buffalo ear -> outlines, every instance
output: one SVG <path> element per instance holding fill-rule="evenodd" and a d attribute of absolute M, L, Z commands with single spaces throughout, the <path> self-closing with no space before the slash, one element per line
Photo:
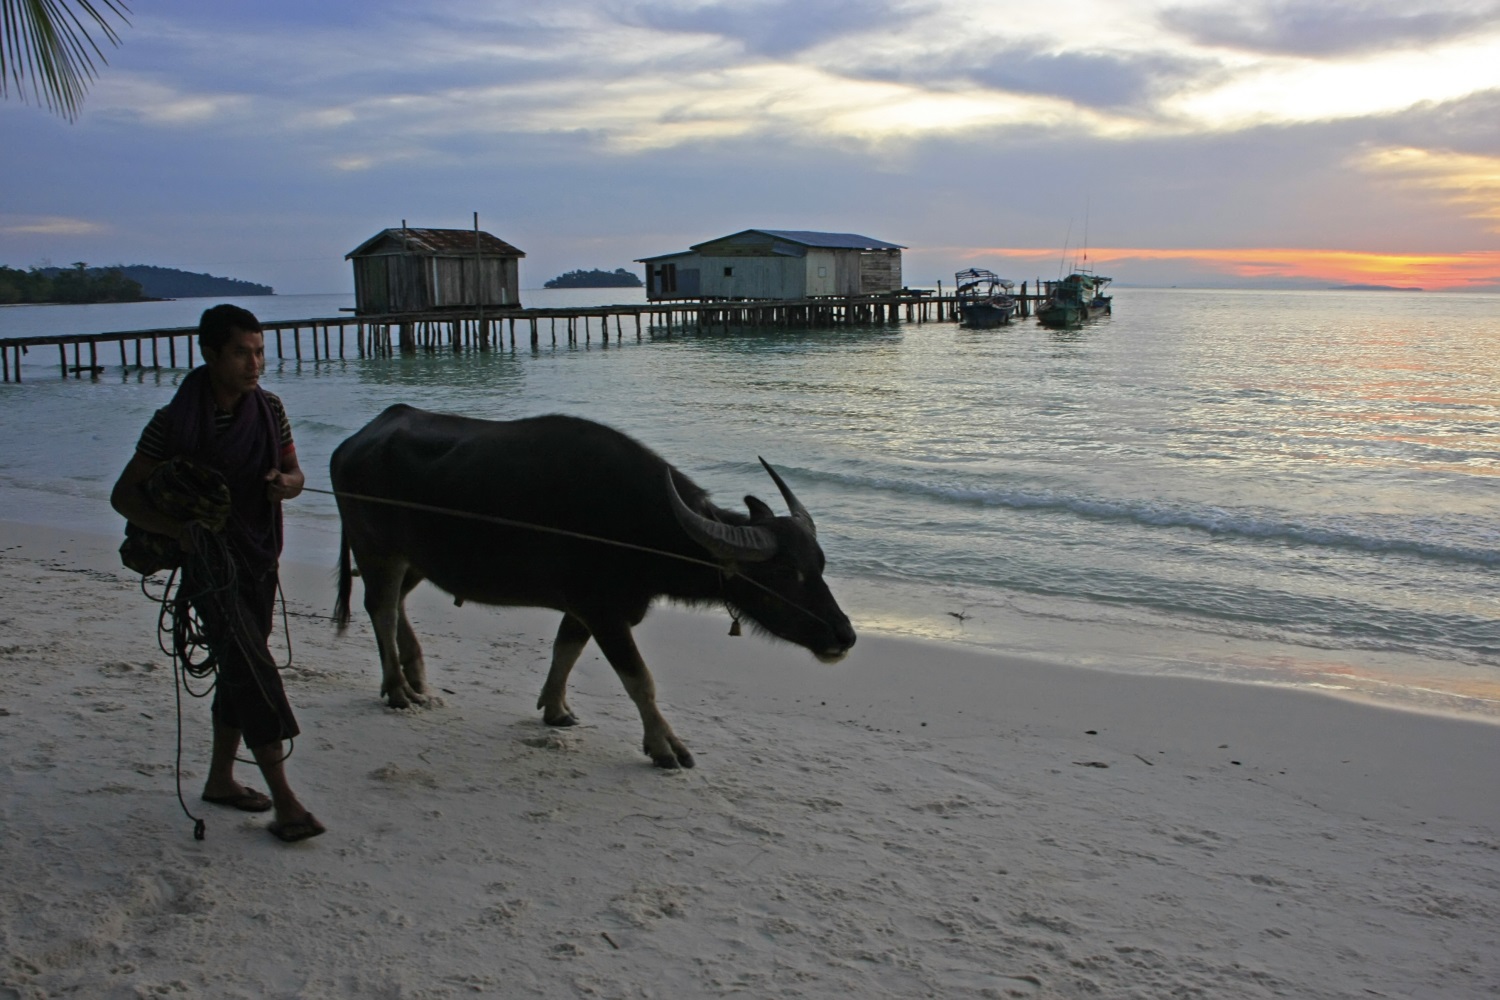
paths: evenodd
<path fill-rule="evenodd" d="M 765 503 L 752 495 L 744 496 L 744 501 L 750 513 L 752 523 L 760 522 L 774 519 L 775 515 L 773 510 Z"/>

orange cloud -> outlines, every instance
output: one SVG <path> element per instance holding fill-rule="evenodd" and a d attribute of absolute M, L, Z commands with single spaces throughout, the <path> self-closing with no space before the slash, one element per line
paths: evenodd
<path fill-rule="evenodd" d="M 1288 248 L 1184 249 L 1092 247 L 1087 252 L 1089 264 L 1141 261 L 1182 261 L 1235 277 L 1305 279 L 1336 284 L 1379 284 L 1420 287 L 1435 290 L 1456 290 L 1500 287 L 1500 251 L 1481 251 L 1440 254 L 1386 254 L 1357 251 Z M 1017 248 L 962 248 L 957 254 L 967 261 L 995 257 L 1034 259 L 1057 264 L 1057 249 Z"/>

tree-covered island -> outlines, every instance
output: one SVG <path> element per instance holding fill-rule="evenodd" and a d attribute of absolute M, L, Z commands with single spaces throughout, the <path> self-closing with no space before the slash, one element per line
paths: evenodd
<path fill-rule="evenodd" d="M 569 271 L 544 283 L 544 288 L 642 287 L 643 283 L 639 276 L 623 268 L 618 268 L 612 272 L 599 269 Z"/>
<path fill-rule="evenodd" d="M 124 276 L 120 269 L 89 269 L 84 262 L 76 262 L 71 269 L 37 268 L 26 270 L 0 266 L 0 303 L 85 303 L 141 301 L 147 299 L 140 284 Z"/>
<path fill-rule="evenodd" d="M 270 295 L 274 290 L 269 286 L 241 280 L 148 265 L 118 265 L 106 267 L 90 267 L 84 262 L 75 262 L 70 268 L 32 267 L 25 270 L 0 265 L 0 304 L 126 302 L 195 297 Z"/>

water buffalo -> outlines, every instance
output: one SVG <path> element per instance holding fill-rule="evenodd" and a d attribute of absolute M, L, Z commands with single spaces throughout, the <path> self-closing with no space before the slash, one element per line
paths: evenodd
<path fill-rule="evenodd" d="M 839 660 L 855 642 L 855 632 L 823 580 L 824 559 L 811 517 L 774 469 L 762 461 L 791 511 L 780 517 L 753 495 L 745 498 L 748 514 L 717 507 L 700 487 L 648 448 L 617 430 L 585 419 L 556 415 L 500 422 L 439 414 L 395 404 L 337 447 L 329 467 L 343 525 L 335 622 L 348 625 L 353 551 L 382 660 L 382 693 L 394 708 L 425 700 L 426 680 L 421 648 L 404 611 L 404 597 L 425 578 L 461 602 L 553 608 L 563 613 L 538 706 L 547 725 L 575 724 L 564 693 L 570 672 L 591 636 L 614 668 L 643 719 L 645 751 L 660 768 L 692 767 L 694 759 L 655 705 L 654 683 L 630 633 L 659 596 L 689 604 L 721 603 L 770 634 L 802 646 L 827 663 Z"/>

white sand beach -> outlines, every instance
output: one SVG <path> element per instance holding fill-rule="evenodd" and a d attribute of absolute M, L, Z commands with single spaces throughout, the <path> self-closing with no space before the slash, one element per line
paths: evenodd
<path fill-rule="evenodd" d="M 288 766 L 296 788 L 330 832 L 294 846 L 274 840 L 259 817 L 197 802 L 209 742 L 206 701 L 184 704 L 183 792 L 208 831 L 196 842 L 173 791 L 176 727 L 171 666 L 156 644 L 155 611 L 115 555 L 118 539 L 0 522 L 0 730 L 5 791 L 0 802 L 0 997 L 214 998 L 707 997 L 1496 998 L 1500 987 L 1500 726 L 1401 712 L 1299 691 L 1071 669 L 866 634 L 838 666 L 757 637 L 727 638 L 725 616 L 660 608 L 636 631 L 668 718 L 698 759 L 694 771 L 662 773 L 639 752 L 639 718 L 592 645 L 574 675 L 571 702 L 583 725 L 549 730 L 533 707 L 545 673 L 555 614 L 455 606 L 427 587 L 412 600 L 438 705 L 397 713 L 381 704 L 374 646 L 364 615 L 340 638 L 326 619 L 334 595 L 328 567 L 285 564 L 294 661 L 284 675 L 304 731 Z"/>

